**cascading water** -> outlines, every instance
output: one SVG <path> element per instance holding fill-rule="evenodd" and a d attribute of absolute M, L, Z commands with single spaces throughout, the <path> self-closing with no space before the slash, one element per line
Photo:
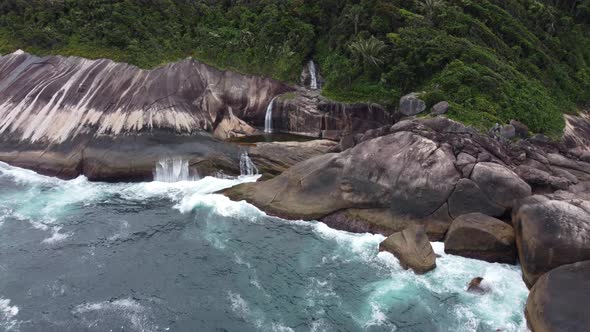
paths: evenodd
<path fill-rule="evenodd" d="M 275 98 L 271 99 L 270 103 L 268 104 L 265 116 L 265 127 L 264 132 L 267 133 L 272 133 L 272 116 L 273 106 L 274 102 L 277 97 L 273 97 Z"/>
<path fill-rule="evenodd" d="M 154 180 L 160 182 L 170 182 L 190 181 L 197 180 L 200 178 L 197 176 L 190 176 L 188 160 L 184 160 L 180 158 L 166 158 L 159 160 L 156 164 L 156 168 L 154 172 Z"/>
<path fill-rule="evenodd" d="M 316 68 L 315 63 L 312 61 L 314 60 L 310 60 L 308 65 L 309 71 L 311 77 L 310 86 L 311 89 L 314 90 L 318 89 L 317 71 Z"/>
<path fill-rule="evenodd" d="M 247 152 L 245 151 L 240 154 L 240 174 L 243 176 L 247 176 L 256 175 L 258 174 L 258 170 L 257 168 L 250 158 Z"/>

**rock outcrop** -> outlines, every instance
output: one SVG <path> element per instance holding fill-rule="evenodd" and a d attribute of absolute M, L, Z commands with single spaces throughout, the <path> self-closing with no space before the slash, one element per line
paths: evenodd
<path fill-rule="evenodd" d="M 531 188 L 511 170 L 515 165 L 508 150 L 501 143 L 453 121 L 443 118 L 432 118 L 398 122 L 392 126 L 369 131 L 358 139 L 359 143 L 342 152 L 322 155 L 297 164 L 272 180 L 256 183 L 244 184 L 227 190 L 225 194 L 234 199 L 245 199 L 269 213 L 286 218 L 303 219 L 319 219 L 336 228 L 361 231 L 374 231 L 387 235 L 400 230 L 410 224 L 424 224 L 431 238 L 441 240 L 450 225 L 452 214 L 460 215 L 471 212 L 489 213 L 500 216 L 510 209 L 517 200 L 531 194 Z M 481 202 L 472 205 L 473 197 L 481 198 Z"/>
<path fill-rule="evenodd" d="M 379 250 L 391 252 L 399 261 L 402 267 L 406 269 L 411 268 L 416 274 L 423 274 L 430 271 L 436 267 L 436 257 L 423 226 L 412 225 L 400 232 L 393 234 L 379 244 Z"/>
<path fill-rule="evenodd" d="M 590 192 L 580 193 L 558 192 L 554 194 L 532 196 L 522 201 L 518 207 L 514 210 L 512 218 L 515 230 L 519 256 L 522 267 L 523 277 L 527 285 L 531 287 L 541 275 L 559 266 L 585 260 L 590 260 Z"/>
<path fill-rule="evenodd" d="M 516 261 L 516 251 L 514 230 L 510 225 L 500 220 L 485 215 L 480 213 L 472 213 L 459 216 L 453 221 L 447 233 L 445 240 L 445 252 L 451 254 L 493 262 L 514 264 Z"/>
<path fill-rule="evenodd" d="M 392 124 L 392 117 L 385 108 L 377 104 L 363 103 L 343 103 L 332 101 L 322 96 L 319 91 L 313 91 L 301 89 L 294 92 L 290 92 L 282 95 L 275 101 L 272 115 L 273 127 L 278 132 L 290 133 L 319 138 L 338 140 L 345 134 L 363 133 L 370 129 L 378 128 L 386 124 Z"/>
<path fill-rule="evenodd" d="M 588 313 L 590 294 L 590 261 L 585 261 L 559 267 L 541 276 L 531 291 L 528 298 L 525 311 L 529 327 L 532 332 L 559 332 L 563 331 L 574 332 L 584 332 L 590 329 L 590 317 Z"/>
<path fill-rule="evenodd" d="M 148 180 L 158 159 L 172 156 L 185 158 L 200 166 L 207 175 L 207 168 L 218 167 L 234 173 L 238 150 L 214 139 L 211 134 L 221 138 L 251 134 L 257 131 L 244 120 L 254 125 L 263 125 L 266 105 L 272 97 L 290 90 L 288 86 L 273 80 L 218 70 L 192 59 L 188 59 L 151 70 L 143 70 L 127 64 L 110 61 L 57 56 L 37 57 L 21 52 L 0 56 L 0 160 L 18 166 L 31 168 L 45 174 L 68 178 L 83 174 L 94 180 Z"/>
<path fill-rule="evenodd" d="M 164 129 L 180 134 L 188 134 L 203 130 L 214 131 L 226 118 L 235 116 L 255 125 L 263 125 L 266 106 L 272 97 L 292 89 L 282 83 L 265 78 L 241 75 L 227 71 L 221 71 L 192 59 L 188 59 L 151 70 L 143 70 L 133 66 L 108 60 L 90 60 L 81 58 L 56 56 L 38 57 L 20 52 L 0 57 L 0 136 L 20 137 L 21 141 L 61 143 L 80 134 L 107 135 L 127 134 L 155 129 Z"/>

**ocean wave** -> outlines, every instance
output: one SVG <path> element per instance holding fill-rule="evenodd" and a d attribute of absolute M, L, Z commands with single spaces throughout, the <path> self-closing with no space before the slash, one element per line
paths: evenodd
<path fill-rule="evenodd" d="M 11 301 L 10 299 L 5 299 L 0 297 L 0 327 L 7 331 L 17 330 L 19 323 L 15 318 L 19 312 L 19 308 L 14 305 L 10 305 Z"/>

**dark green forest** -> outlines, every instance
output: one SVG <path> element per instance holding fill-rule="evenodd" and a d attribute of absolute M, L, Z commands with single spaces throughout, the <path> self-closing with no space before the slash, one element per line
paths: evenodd
<path fill-rule="evenodd" d="M 91 58 L 109 58 L 149 68 L 190 56 L 220 68 L 267 76 L 296 83 L 304 63 L 312 58 L 317 62 L 325 79 L 324 96 L 343 101 L 369 101 L 395 106 L 401 95 L 413 91 L 420 91 L 429 105 L 447 99 L 451 104 L 450 117 L 484 128 L 516 119 L 526 123 L 532 131 L 557 136 L 564 126 L 562 113 L 573 113 L 590 100 L 590 0 L 237 0 L 214 1 L 208 0 L 5 0 L 0 3 L 0 53 L 8 53 L 20 48 L 35 54 L 75 55 Z"/>

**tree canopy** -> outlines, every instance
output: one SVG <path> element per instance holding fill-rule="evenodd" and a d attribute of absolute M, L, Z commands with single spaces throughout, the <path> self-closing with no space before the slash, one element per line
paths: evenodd
<path fill-rule="evenodd" d="M 76 55 L 91 58 L 105 57 L 149 68 L 190 56 L 220 68 L 261 75 L 292 82 L 297 80 L 303 64 L 313 57 L 326 80 L 323 93 L 330 98 L 345 101 L 369 101 L 393 105 L 406 92 L 420 91 L 430 105 L 444 99 L 451 103 L 450 117 L 484 128 L 514 119 L 524 122 L 535 132 L 557 135 L 563 127 L 563 112 L 576 112 L 577 105 L 590 101 L 590 0 L 256 0 L 6 0 L 0 3 L 0 53 L 7 53 L 19 48 L 38 54 Z"/>

